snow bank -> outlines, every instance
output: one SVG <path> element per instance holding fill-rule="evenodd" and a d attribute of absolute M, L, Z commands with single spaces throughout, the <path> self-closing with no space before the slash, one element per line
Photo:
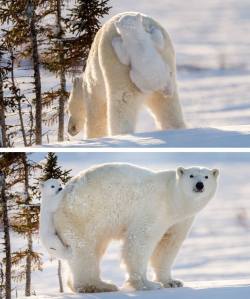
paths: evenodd
<path fill-rule="evenodd" d="M 127 299 L 131 298 L 140 299 L 145 299 L 149 298 L 156 299 L 197 299 L 208 299 L 206 298 L 220 299 L 224 298 L 231 299 L 249 299 L 250 289 L 250 281 L 228 281 L 226 282 L 220 281 L 218 282 L 209 282 L 189 283 L 186 287 L 182 288 L 172 289 L 164 289 L 156 291 L 127 292 L 123 291 L 119 292 L 107 293 L 83 294 L 71 294 L 67 293 L 61 294 L 46 294 L 38 296 L 32 296 L 28 298 L 32 299 L 44 299 L 48 298 L 61 299 L 76 299 L 80 298 L 91 299 L 100 299 L 104 298 L 111 299 Z M 26 298 L 28 297 L 20 297 L 22 298 Z"/>
<path fill-rule="evenodd" d="M 225 147 L 232 147 L 236 148 L 245 147 L 250 147 L 250 125 L 242 125 L 238 126 L 228 126 L 217 128 L 195 128 L 179 130 L 158 131 L 142 133 L 136 133 L 132 135 L 125 135 L 95 139 L 66 141 L 61 143 L 48 144 L 44 144 L 43 147 L 102 147 L 157 147 L 186 147 L 203 148 L 218 147 L 216 148 Z"/>

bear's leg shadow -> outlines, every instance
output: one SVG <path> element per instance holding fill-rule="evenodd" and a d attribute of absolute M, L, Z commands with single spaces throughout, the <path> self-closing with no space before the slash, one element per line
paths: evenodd
<path fill-rule="evenodd" d="M 82 293 L 109 292 L 113 291 L 117 291 L 118 289 L 115 285 L 102 281 L 100 277 L 100 262 L 101 258 L 105 251 L 108 244 L 106 241 L 97 245 L 95 241 L 85 240 L 84 245 L 80 248 L 73 250 L 73 258 L 68 261 L 69 267 L 71 271 L 71 279 L 70 286 L 74 292 Z"/>
<path fill-rule="evenodd" d="M 98 89 L 97 85 L 93 89 L 92 94 L 87 96 L 89 97 L 86 110 L 86 137 L 89 138 L 97 138 L 101 137 L 106 136 L 108 135 L 107 122 L 107 105 L 105 97 L 105 92 L 101 96 L 99 93 L 96 89 Z"/>
<path fill-rule="evenodd" d="M 182 109 L 177 95 L 173 94 L 174 95 L 169 95 L 159 92 L 154 92 L 148 99 L 146 104 L 149 107 L 155 118 L 157 126 L 162 130 L 170 129 L 174 129 L 185 128 L 186 126 L 183 117 Z"/>
<path fill-rule="evenodd" d="M 147 280 L 147 268 L 150 257 L 158 241 L 157 234 L 145 232 L 145 228 L 141 228 L 141 230 L 137 229 L 132 230 L 128 233 L 127 237 L 124 242 L 122 257 L 124 263 L 128 274 L 128 279 L 126 283 L 127 285 L 132 287 L 136 290 L 150 290 L 159 289 L 163 286 L 159 283 Z"/>
<path fill-rule="evenodd" d="M 161 282 L 165 288 L 173 287 L 180 287 L 184 285 L 181 281 L 172 279 L 171 274 L 171 270 L 175 259 L 181 247 L 181 246 L 187 235 L 193 222 L 194 218 L 193 217 L 172 226 L 163 237 L 157 246 L 151 258 L 151 264 L 154 269 L 155 273 L 155 280 Z"/>

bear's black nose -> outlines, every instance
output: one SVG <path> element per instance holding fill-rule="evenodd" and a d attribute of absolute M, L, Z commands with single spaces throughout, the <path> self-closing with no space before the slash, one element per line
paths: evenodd
<path fill-rule="evenodd" d="M 60 191 L 62 190 L 62 187 L 61 187 L 57 190 Z"/>
<path fill-rule="evenodd" d="M 204 184 L 201 182 L 197 182 L 196 187 L 196 189 L 200 191 L 204 188 Z"/>

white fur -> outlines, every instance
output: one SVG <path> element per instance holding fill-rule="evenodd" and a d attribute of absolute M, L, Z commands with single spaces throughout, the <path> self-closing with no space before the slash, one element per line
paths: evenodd
<path fill-rule="evenodd" d="M 176 73 L 175 52 L 170 37 L 164 28 L 150 17 L 143 15 L 136 17 L 136 13 L 130 12 L 116 15 L 103 25 L 96 35 L 89 54 L 82 84 L 78 82 L 74 84 L 69 103 L 70 121 L 68 127 L 69 135 L 76 135 L 85 127 L 86 138 L 95 138 L 110 135 L 133 133 L 135 130 L 138 112 L 145 104 L 150 110 L 155 118 L 158 128 L 164 130 L 174 128 L 185 128 L 181 106 L 179 100 L 176 79 Z M 138 24 L 131 29 L 125 26 L 122 31 L 122 21 L 129 19 L 134 23 L 136 19 Z M 136 37 L 133 41 L 131 33 L 127 37 L 126 32 L 131 32 L 136 30 Z M 141 45 L 144 55 L 138 55 L 140 46 Z M 123 45 L 124 41 L 128 44 Z"/>
<path fill-rule="evenodd" d="M 170 95 L 171 93 L 172 78 L 168 66 L 165 62 L 155 46 L 159 42 L 159 48 L 163 48 L 163 36 L 160 30 L 151 29 L 151 33 L 146 32 L 143 23 L 142 15 L 140 14 L 134 16 L 126 15 L 121 17 L 116 23 L 117 32 L 120 34 L 121 38 L 117 37 L 113 39 L 112 44 L 118 57 L 123 64 L 130 65 L 130 77 L 132 81 L 142 92 L 146 93 L 168 90 Z M 152 38 L 153 35 L 154 41 Z"/>
<path fill-rule="evenodd" d="M 40 238 L 43 244 L 49 253 L 53 256 L 62 259 L 66 259 L 70 257 L 72 253 L 70 247 L 64 245 L 60 239 L 55 229 L 53 217 L 61 201 L 61 192 L 62 188 L 60 180 L 54 179 L 50 179 L 45 182 L 41 183 L 40 187 L 41 189 L 41 197 L 42 195 L 40 218 L 40 223 L 39 232 Z"/>
<path fill-rule="evenodd" d="M 188 169 L 180 168 L 176 171 L 165 171 L 157 172 L 127 164 L 106 164 L 89 169 L 81 173 L 72 180 L 64 189 L 62 202 L 55 214 L 55 226 L 63 240 L 72 247 L 73 253 L 72 258 L 67 261 L 72 273 L 72 280 L 70 284 L 73 290 L 77 292 L 111 291 L 117 289 L 114 285 L 103 282 L 100 277 L 100 261 L 108 245 L 112 239 L 122 239 L 124 243 L 122 253 L 122 257 L 128 273 L 127 283 L 138 290 L 151 289 L 157 289 L 162 286 L 169 287 L 182 286 L 181 282 L 171 278 L 171 268 L 181 245 L 189 230 L 195 216 L 209 201 L 216 191 L 218 170 L 211 170 L 197 167 Z M 156 281 L 148 281 L 147 276 L 147 267 L 150 259 L 155 272 Z M 196 182 L 203 182 L 205 186 L 203 192 L 196 192 Z M 191 173 L 194 177 L 190 178 Z"/>

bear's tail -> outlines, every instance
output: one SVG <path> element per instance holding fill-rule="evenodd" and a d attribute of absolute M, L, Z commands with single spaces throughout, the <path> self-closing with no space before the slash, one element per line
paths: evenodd
<path fill-rule="evenodd" d="M 73 83 L 73 87 L 71 91 L 68 103 L 67 110 L 69 116 L 68 129 L 68 133 L 72 136 L 74 136 L 80 132 L 84 127 L 86 110 L 85 107 L 85 103 L 84 86 L 83 77 L 75 77 Z"/>

